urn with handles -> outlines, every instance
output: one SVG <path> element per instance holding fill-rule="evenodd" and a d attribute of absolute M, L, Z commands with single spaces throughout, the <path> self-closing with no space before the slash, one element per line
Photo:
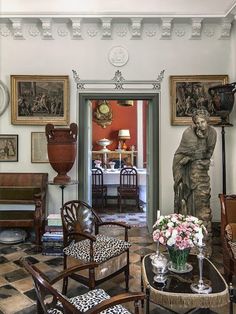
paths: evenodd
<path fill-rule="evenodd" d="M 46 124 L 45 131 L 47 139 L 47 144 L 48 158 L 51 165 L 54 170 L 58 173 L 56 177 L 54 177 L 54 183 L 66 183 L 71 181 L 71 177 L 67 174 L 71 169 L 74 163 L 76 157 L 77 147 L 77 123 L 71 123 L 69 128 L 56 128 L 51 124 Z"/>

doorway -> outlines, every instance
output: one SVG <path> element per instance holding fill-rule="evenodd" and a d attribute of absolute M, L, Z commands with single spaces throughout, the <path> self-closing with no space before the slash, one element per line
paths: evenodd
<path fill-rule="evenodd" d="M 146 208 L 147 224 L 149 231 L 151 232 L 153 224 L 156 218 L 156 212 L 159 207 L 159 93 L 120 93 L 87 93 L 79 92 L 79 117 L 78 122 L 79 126 L 78 147 L 79 145 L 78 158 L 78 178 L 79 182 L 78 195 L 79 199 L 83 200 L 91 204 L 91 174 L 92 152 L 91 142 L 92 136 L 92 105 L 91 100 L 144 100 L 148 102 L 146 127 L 147 175 L 147 204 Z"/>

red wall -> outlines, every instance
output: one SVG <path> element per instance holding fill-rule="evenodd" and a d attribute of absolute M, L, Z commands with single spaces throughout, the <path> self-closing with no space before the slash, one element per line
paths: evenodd
<path fill-rule="evenodd" d="M 108 146 L 108 149 L 113 150 L 117 149 L 118 145 L 118 131 L 121 129 L 130 129 L 131 140 L 125 140 L 129 150 L 132 145 L 135 145 L 135 148 L 137 148 L 137 109 L 136 102 L 134 102 L 134 106 L 126 107 L 117 105 L 117 101 L 113 100 L 108 101 L 112 109 L 113 116 L 113 120 L 111 124 L 104 128 L 93 121 L 92 124 L 92 139 L 93 151 L 102 149 L 102 147 L 95 142 L 98 140 L 104 138 L 106 138 L 114 142 Z M 93 100 L 93 111 L 98 102 L 97 100 Z"/>

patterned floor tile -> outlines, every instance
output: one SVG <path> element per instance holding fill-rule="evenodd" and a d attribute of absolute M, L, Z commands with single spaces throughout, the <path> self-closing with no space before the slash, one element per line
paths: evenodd
<path fill-rule="evenodd" d="M 46 256 L 36 251 L 31 243 L 23 243 L 15 246 L 0 245 L 0 272 L 3 272 L 0 276 L 0 314 L 36 314 L 35 299 L 35 293 L 33 287 L 33 283 L 31 278 L 26 276 L 21 279 L 22 270 L 19 258 L 22 253 L 29 256 L 32 263 L 37 265 L 47 276 L 51 278 L 58 274 L 58 270 L 62 270 L 62 257 Z M 129 239 L 133 244 L 130 251 L 130 291 L 141 291 L 140 281 L 141 273 L 141 256 L 154 252 L 156 250 L 156 246 L 146 228 L 138 228 L 132 227 L 129 233 Z M 124 279 L 124 275 L 122 274 L 100 285 L 113 296 L 120 292 L 124 292 L 125 286 Z M 219 269 L 223 271 L 222 266 L 222 256 L 221 247 L 218 241 L 214 241 L 213 254 L 212 259 Z M 74 280 L 69 280 L 68 296 L 72 297 L 79 293 L 83 293 L 88 289 L 80 285 Z M 151 304 L 150 314 L 169 314 L 174 312 L 163 309 L 156 305 Z M 120 238 L 123 237 L 121 228 L 114 228 L 104 229 L 111 234 Z M 56 286 L 61 292 L 62 283 L 60 282 Z M 126 308 L 131 309 L 133 305 L 127 304 Z M 11 262 L 8 261 L 7 256 L 11 256 Z M 141 314 L 145 313 L 141 310 Z"/>

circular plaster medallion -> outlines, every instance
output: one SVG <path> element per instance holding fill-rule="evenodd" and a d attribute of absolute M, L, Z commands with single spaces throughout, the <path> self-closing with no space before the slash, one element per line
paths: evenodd
<path fill-rule="evenodd" d="M 7 87 L 2 83 L 4 82 L 0 81 L 0 115 L 2 115 L 6 109 L 9 104 L 9 93 Z"/>
<path fill-rule="evenodd" d="M 115 66 L 120 67 L 124 65 L 128 62 L 129 56 L 128 52 L 124 47 L 120 46 L 115 46 L 109 51 L 108 58 L 110 63 Z"/>

